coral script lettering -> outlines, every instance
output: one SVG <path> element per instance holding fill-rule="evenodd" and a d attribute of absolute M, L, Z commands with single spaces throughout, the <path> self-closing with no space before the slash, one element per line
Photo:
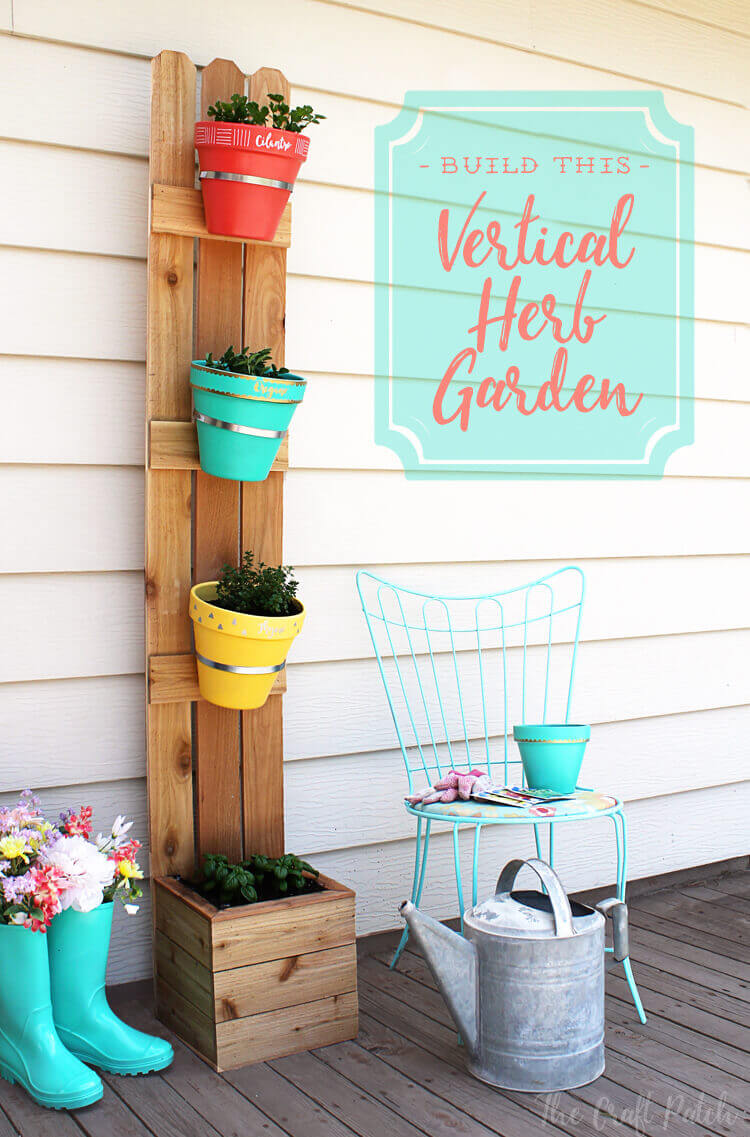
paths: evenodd
<path fill-rule="evenodd" d="M 511 276 L 505 297 L 493 295 L 493 276 L 485 277 L 480 293 L 476 323 L 466 330 L 471 340 L 457 351 L 441 379 L 433 401 L 433 417 L 440 426 L 458 420 L 461 431 L 468 431 L 473 406 L 501 411 L 511 404 L 521 415 L 530 416 L 537 412 L 576 410 L 584 415 L 612 407 L 621 416 L 630 417 L 640 405 L 642 393 L 631 399 L 623 384 L 584 373 L 571 390 L 563 391 L 568 362 L 567 344 L 572 340 L 587 344 L 607 314 L 594 316 L 584 313 L 587 293 L 595 269 L 607 264 L 624 271 L 634 258 L 635 249 L 622 250 L 622 238 L 633 211 L 634 197 L 629 192 L 619 197 L 613 209 L 608 232 L 587 231 L 580 239 L 564 229 L 555 238 L 536 213 L 534 194 L 528 195 L 519 221 L 513 225 L 510 244 L 503 243 L 500 220 L 492 219 L 482 228 L 475 226 L 474 217 L 486 193 L 481 193 L 467 214 L 457 235 L 452 234 L 451 208 L 441 210 L 438 225 L 438 253 L 443 270 L 449 274 L 459 261 L 474 270 L 496 265 Z M 546 335 L 556 345 L 548 378 L 539 385 L 535 398 L 521 386 L 520 368 L 510 362 L 503 378 L 485 377 L 477 387 L 465 386 L 457 391 L 452 381 L 461 374 L 472 375 L 479 356 L 483 354 L 489 339 L 495 340 L 499 352 L 508 352 L 514 335 L 527 343 Z M 520 301 L 522 267 L 534 264 L 566 270 L 583 269 L 573 313 L 564 319 L 559 313 L 555 293 L 548 292 L 539 300 Z"/>

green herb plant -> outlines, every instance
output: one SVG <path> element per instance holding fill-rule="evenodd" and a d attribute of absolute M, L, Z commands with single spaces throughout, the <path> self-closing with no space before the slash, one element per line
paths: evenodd
<path fill-rule="evenodd" d="M 299 602 L 295 599 L 299 583 L 293 576 L 294 569 L 288 566 L 270 567 L 261 562 L 256 566 L 254 562 L 254 554 L 247 550 L 239 567 L 224 565 L 217 587 L 215 605 L 236 612 L 250 615 L 286 617 L 300 611 Z"/>
<path fill-rule="evenodd" d="M 231 907 L 299 895 L 310 892 L 320 891 L 321 887 L 317 882 L 318 874 L 308 863 L 291 854 L 287 854 L 277 859 L 257 855 L 235 864 L 230 862 L 226 856 L 219 854 L 204 854 L 202 880 L 195 886 L 197 891 L 218 907 Z"/>
<path fill-rule="evenodd" d="M 289 369 L 285 367 L 277 368 L 271 360 L 271 349 L 266 347 L 254 352 L 250 351 L 249 347 L 244 347 L 240 353 L 235 353 L 233 345 L 232 344 L 218 360 L 213 359 L 212 353 L 209 352 L 205 359 L 205 366 L 210 369 L 241 374 L 251 376 L 260 376 L 270 378 L 278 378 L 290 374 Z"/>
<path fill-rule="evenodd" d="M 299 106 L 293 109 L 284 101 L 283 94 L 268 94 L 268 104 L 262 106 L 243 95 L 234 93 L 229 102 L 217 101 L 215 105 L 209 107 L 207 114 L 217 122 L 239 123 L 262 126 L 269 125 L 276 129 L 292 132 L 301 132 L 309 126 L 320 123 L 326 116 L 315 113 L 310 105 Z"/>

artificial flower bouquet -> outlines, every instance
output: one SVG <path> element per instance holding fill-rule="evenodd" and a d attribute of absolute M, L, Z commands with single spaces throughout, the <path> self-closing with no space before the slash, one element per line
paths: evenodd
<path fill-rule="evenodd" d="M 139 882 L 144 876 L 136 860 L 140 843 L 127 835 L 133 823 L 118 815 L 108 835 L 99 833 L 92 842 L 92 809 L 83 806 L 77 814 L 70 810 L 62 813 L 56 823 L 49 822 L 42 814 L 39 800 L 26 789 L 15 808 L 0 808 L 0 923 L 21 925 L 34 931 L 46 932 L 54 916 L 69 908 L 86 913 L 119 895 L 128 906 L 142 895 Z"/>

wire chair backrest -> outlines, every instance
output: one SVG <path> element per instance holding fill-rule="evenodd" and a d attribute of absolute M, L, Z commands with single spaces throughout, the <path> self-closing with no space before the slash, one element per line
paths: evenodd
<path fill-rule="evenodd" d="M 521 780 L 520 765 L 509 733 L 517 723 L 569 722 L 584 589 L 584 575 L 578 566 L 567 566 L 525 585 L 502 592 L 465 596 L 435 595 L 400 586 L 363 569 L 357 573 L 357 587 L 412 791 L 415 774 L 431 783 L 449 769 L 480 767 L 505 784 Z"/>

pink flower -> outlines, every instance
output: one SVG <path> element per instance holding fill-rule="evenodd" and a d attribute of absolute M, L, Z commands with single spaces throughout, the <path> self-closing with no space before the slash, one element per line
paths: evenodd
<path fill-rule="evenodd" d="M 92 807 L 88 806 L 82 806 L 78 814 L 71 811 L 66 814 L 61 814 L 61 828 L 64 833 L 69 836 L 79 836 L 89 839 L 92 831 Z"/>

